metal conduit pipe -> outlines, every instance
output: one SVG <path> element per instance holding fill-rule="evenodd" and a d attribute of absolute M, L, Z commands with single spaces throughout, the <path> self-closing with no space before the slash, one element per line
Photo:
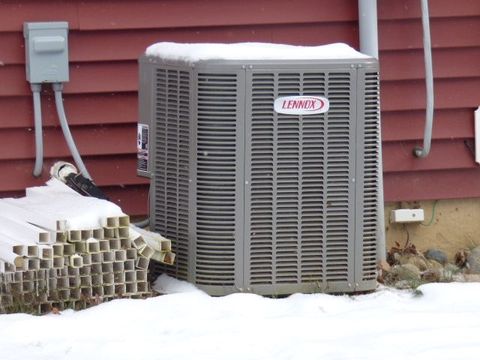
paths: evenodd
<path fill-rule="evenodd" d="M 378 46 L 378 30 L 377 7 L 377 0 L 358 0 L 359 21 L 360 51 L 363 53 L 376 58 L 377 60 L 379 57 Z M 384 205 L 383 182 L 382 152 L 380 150 L 379 155 L 378 177 L 379 181 L 378 207 L 377 220 L 380 225 L 378 226 L 376 235 L 377 243 L 377 261 L 382 261 L 386 260 L 385 229 L 383 225 L 384 221 Z"/>
<path fill-rule="evenodd" d="M 73 158 L 79 170 L 84 177 L 92 181 L 92 179 L 85 166 L 76 146 L 73 138 L 69 128 L 63 104 L 63 99 L 62 95 L 63 85 L 62 83 L 54 83 L 52 87 L 54 91 L 55 97 L 55 102 L 57 111 L 59 118 L 60 123 L 64 136 Z"/>
<path fill-rule="evenodd" d="M 414 147 L 414 155 L 421 158 L 425 157 L 429 154 L 431 146 L 434 106 L 434 95 L 433 72 L 432 58 L 431 43 L 430 30 L 429 15 L 428 0 L 421 0 L 422 19 L 423 31 L 423 40 L 424 54 L 425 70 L 426 92 L 426 116 L 424 134 L 423 147 Z"/>
<path fill-rule="evenodd" d="M 31 90 L 33 94 L 34 123 L 35 141 L 35 163 L 33 173 L 34 176 L 37 177 L 41 176 L 42 171 L 43 167 L 43 128 L 42 123 L 41 100 L 41 84 L 31 84 Z"/>

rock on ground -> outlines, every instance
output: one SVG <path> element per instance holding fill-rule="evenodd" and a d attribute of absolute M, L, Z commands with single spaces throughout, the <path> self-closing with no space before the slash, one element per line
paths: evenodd
<path fill-rule="evenodd" d="M 469 254 L 467 258 L 467 262 L 469 269 L 470 273 L 479 274 L 480 272 L 480 246 L 478 246 L 472 250 Z"/>
<path fill-rule="evenodd" d="M 436 261 L 441 264 L 444 265 L 447 263 L 448 259 L 447 260 L 447 255 L 442 251 L 438 249 L 428 249 L 424 254 L 427 259 Z"/>
<path fill-rule="evenodd" d="M 413 255 L 407 254 L 409 255 L 404 255 L 399 259 L 399 263 L 403 265 L 404 264 L 411 264 L 417 267 L 420 271 L 424 271 L 428 268 L 426 260 L 422 255 Z"/>
<path fill-rule="evenodd" d="M 396 265 L 394 266 L 389 273 L 386 280 L 391 283 L 395 283 L 395 282 L 403 280 L 410 281 L 419 281 L 421 277 L 421 272 L 415 265 L 407 263 L 408 264 Z"/>

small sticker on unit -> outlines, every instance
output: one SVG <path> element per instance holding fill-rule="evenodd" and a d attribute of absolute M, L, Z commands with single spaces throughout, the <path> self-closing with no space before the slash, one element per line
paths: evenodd
<path fill-rule="evenodd" d="M 141 171 L 148 171 L 149 145 L 149 126 L 145 124 L 138 124 L 137 131 L 137 169 Z"/>
<path fill-rule="evenodd" d="M 288 96 L 277 98 L 274 103 L 274 110 L 278 113 L 282 114 L 297 115 L 311 115 L 324 113 L 329 110 L 329 101 L 327 98 L 319 96 Z"/>

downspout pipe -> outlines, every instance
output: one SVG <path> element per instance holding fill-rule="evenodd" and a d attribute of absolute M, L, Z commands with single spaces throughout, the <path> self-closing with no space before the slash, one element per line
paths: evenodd
<path fill-rule="evenodd" d="M 430 30 L 429 13 L 428 0 L 421 0 L 422 19 L 423 31 L 423 39 L 424 55 L 425 71 L 426 93 L 426 116 L 424 134 L 423 147 L 414 147 L 414 154 L 416 157 L 423 158 L 429 154 L 431 146 L 432 132 L 433 123 L 434 103 L 433 67 L 432 62 L 432 58 L 431 41 Z"/>
<path fill-rule="evenodd" d="M 377 6 L 377 0 L 358 0 L 359 23 L 360 51 L 365 54 L 373 57 L 379 60 L 378 41 L 378 29 Z M 377 249 L 377 262 L 386 261 L 386 255 L 385 231 L 384 220 L 384 205 L 383 182 L 383 169 L 382 150 L 379 153 L 379 160 L 378 175 L 379 183 L 378 206 L 377 219 L 378 225 L 376 237 L 377 241 L 376 245 Z"/>
<path fill-rule="evenodd" d="M 360 51 L 360 52 L 373 57 L 377 59 L 379 58 L 378 51 L 378 37 L 377 4 L 377 0 L 358 0 L 359 20 Z"/>

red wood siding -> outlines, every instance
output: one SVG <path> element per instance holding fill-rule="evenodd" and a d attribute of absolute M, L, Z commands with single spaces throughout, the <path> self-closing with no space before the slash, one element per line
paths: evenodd
<path fill-rule="evenodd" d="M 137 58 L 149 44 L 159 41 L 216 42 L 260 41 L 312 45 L 334 42 L 345 42 L 358 49 L 357 0 L 245 0 L 240 2 L 227 0 L 177 0 L 73 1 L 47 0 L 15 1 L 0 1 L 0 196 L 20 195 L 25 187 L 44 183 L 49 166 L 58 159 L 68 159 L 68 150 L 61 134 L 51 93 L 47 89 L 43 97 L 43 117 L 45 128 L 45 170 L 43 179 L 35 179 L 31 176 L 34 160 L 33 119 L 31 93 L 25 78 L 22 26 L 25 21 L 69 21 L 70 81 L 65 87 L 65 108 L 79 149 L 95 181 L 131 215 L 146 213 L 148 181 L 136 176 L 135 157 L 135 136 L 137 116 Z M 384 146 L 385 200 L 469 197 L 480 196 L 480 173 L 473 161 L 473 154 L 467 145 L 473 141 L 473 111 L 480 103 L 480 4 L 479 0 L 430 1 L 436 104 L 432 151 L 427 159 L 414 159 L 411 155 L 412 146 L 420 143 L 423 136 L 425 97 L 424 93 L 422 37 L 419 0 L 380 1 L 379 6 L 379 32 L 382 85 L 382 119 Z"/>
<path fill-rule="evenodd" d="M 50 164 L 60 158 L 68 158 L 68 151 L 60 130 L 51 93 L 47 90 L 43 97 L 43 119 L 45 127 L 45 176 L 41 179 L 34 179 L 31 175 L 34 159 L 33 119 L 31 93 L 25 78 L 22 26 L 24 21 L 69 21 L 70 81 L 65 87 L 65 107 L 75 140 L 85 162 L 96 182 L 130 214 L 145 214 L 147 201 L 147 180 L 136 176 L 135 141 L 137 114 L 137 59 L 147 46 L 158 41 L 219 42 L 258 41 L 303 44 L 314 44 L 341 41 L 358 47 L 357 11 L 352 0 L 327 1 L 309 0 L 294 1 L 248 0 L 241 2 L 219 0 L 199 1 L 188 0 L 162 1 L 1 1 L 0 7 L 0 80 L 0 195 L 7 196 L 19 195 L 25 187 L 41 184 L 46 178 Z M 328 2 L 329 12 L 323 11 Z"/>
<path fill-rule="evenodd" d="M 480 169 L 475 163 L 472 147 L 474 139 L 473 112 L 480 104 L 480 0 L 459 0 L 454 2 L 445 0 L 430 1 L 431 31 L 435 85 L 435 107 L 432 148 L 428 158 L 418 159 L 412 156 L 413 146 L 422 144 L 425 119 L 425 90 L 420 0 L 403 0 L 399 1 L 379 1 L 379 39 L 382 86 L 381 91 L 385 200 L 412 200 L 480 197 Z"/>

